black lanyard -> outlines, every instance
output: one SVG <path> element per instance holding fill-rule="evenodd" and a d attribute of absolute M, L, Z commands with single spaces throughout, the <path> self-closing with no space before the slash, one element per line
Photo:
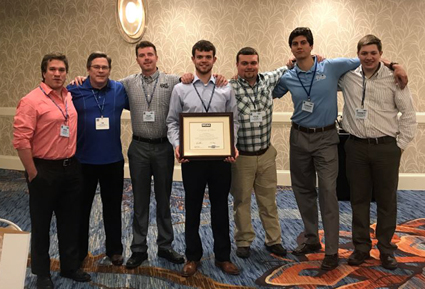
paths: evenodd
<path fill-rule="evenodd" d="M 91 90 L 98 107 L 100 111 L 101 116 L 103 119 L 103 113 L 105 104 L 106 96 L 105 94 L 105 97 L 103 99 L 102 107 L 99 103 L 98 98 L 100 94 L 100 90 L 98 91 L 97 96 L 95 94 L 93 90 L 93 89 Z"/>
<path fill-rule="evenodd" d="M 241 85 L 245 92 L 248 97 L 253 105 L 255 110 L 257 110 L 256 106 L 255 101 L 253 101 L 250 95 L 245 87 Z M 257 99 L 258 91 L 258 85 L 257 87 L 257 94 L 254 89 L 255 88 L 251 88 L 253 91 L 254 99 L 257 100 L 259 99 Z"/>
<path fill-rule="evenodd" d="M 148 94 L 146 92 L 147 89 L 145 89 L 144 80 L 143 74 L 142 76 L 142 88 L 145 95 L 146 101 L 148 105 L 148 110 L 150 110 L 150 106 L 154 95 L 159 78 L 159 75 L 157 78 L 155 82 L 154 86 L 150 99 L 148 99 Z"/>
<path fill-rule="evenodd" d="M 211 105 L 212 100 L 215 90 L 215 82 L 214 84 L 212 92 L 208 105 L 208 107 L 206 106 L 197 89 L 195 85 L 195 83 L 193 83 L 193 86 L 198 96 L 199 97 L 206 112 L 208 113 Z"/>
<path fill-rule="evenodd" d="M 303 84 L 300 78 L 298 73 L 296 73 L 299 81 L 301 85 L 305 91 L 308 97 L 308 101 L 312 100 L 311 99 L 311 97 L 310 97 L 313 84 L 315 76 L 317 69 L 317 58 L 315 61 L 315 66 L 312 79 L 311 80 L 311 84 L 308 92 L 307 90 Z"/>
<path fill-rule="evenodd" d="M 60 111 L 64 117 L 65 121 L 65 125 L 67 122 L 69 117 L 67 103 L 66 99 L 64 99 L 65 107 L 65 114 L 63 111 L 55 101 L 43 90 L 41 86 L 39 86 L 40 90 L 53 102 Z M 62 97 L 62 93 L 61 91 L 61 95 Z"/>
<path fill-rule="evenodd" d="M 367 84 L 364 72 L 362 70 L 363 85 L 362 102 L 361 101 L 362 110 L 364 107 L 364 102 L 366 94 L 366 84 Z M 378 67 L 378 68 L 369 79 L 371 79 L 378 71 L 380 67 L 380 63 Z"/>

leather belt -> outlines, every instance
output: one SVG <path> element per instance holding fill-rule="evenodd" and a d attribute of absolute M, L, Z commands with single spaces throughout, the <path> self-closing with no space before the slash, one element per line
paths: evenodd
<path fill-rule="evenodd" d="M 259 150 L 260 151 L 252 151 L 254 152 L 249 151 L 245 151 L 239 150 L 239 154 L 241 155 L 250 156 L 259 156 L 264 154 L 269 148 L 268 146 L 267 148 Z"/>
<path fill-rule="evenodd" d="M 360 142 L 370 144 L 375 144 L 392 143 L 396 141 L 397 140 L 393 137 L 389 136 L 385 136 L 377 138 L 360 138 L 350 134 L 349 139 Z"/>
<path fill-rule="evenodd" d="M 145 138 L 134 135 L 132 136 L 133 140 L 149 143 L 154 144 L 164 143 L 164 142 L 168 141 L 168 139 L 167 137 L 155 138 Z"/>
<path fill-rule="evenodd" d="M 37 158 L 33 158 L 35 164 L 40 164 L 50 166 L 61 167 L 65 167 L 69 166 L 75 162 L 76 161 L 74 157 L 69 158 L 54 160 L 43 159 Z"/>
<path fill-rule="evenodd" d="M 335 124 L 332 124 L 328 126 L 316 128 L 309 128 L 301 126 L 295 123 L 292 123 L 292 126 L 293 128 L 306 133 L 312 133 L 328 131 L 336 128 Z"/>

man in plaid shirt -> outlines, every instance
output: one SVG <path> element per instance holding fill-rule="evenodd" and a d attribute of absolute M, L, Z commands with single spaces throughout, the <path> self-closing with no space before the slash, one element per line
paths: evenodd
<path fill-rule="evenodd" d="M 237 147 L 240 155 L 237 162 L 232 165 L 232 179 L 231 192 L 234 198 L 235 239 L 237 247 L 236 255 L 241 258 L 248 258 L 250 254 L 250 245 L 255 238 L 255 234 L 251 222 L 251 193 L 254 188 L 259 209 L 259 213 L 265 232 L 265 245 L 267 250 L 279 256 L 286 256 L 286 251 L 281 244 L 281 235 L 275 195 L 277 184 L 276 160 L 277 150 L 270 144 L 272 123 L 273 103 L 271 92 L 277 84 L 281 76 L 289 69 L 285 66 L 273 71 L 264 73 L 258 73 L 259 56 L 256 50 L 250 47 L 245 47 L 240 50 L 236 56 L 238 72 L 238 78 L 230 81 L 235 93 L 239 115 L 239 126 Z"/>

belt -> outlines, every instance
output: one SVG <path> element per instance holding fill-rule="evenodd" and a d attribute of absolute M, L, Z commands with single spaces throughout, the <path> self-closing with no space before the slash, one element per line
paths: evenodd
<path fill-rule="evenodd" d="M 307 133 L 311 133 L 322 132 L 331 130 L 336 129 L 335 123 L 328 126 L 316 128 L 307 128 L 299 125 L 293 122 L 292 125 L 292 127 L 300 131 Z"/>
<path fill-rule="evenodd" d="M 53 167 L 66 167 L 71 165 L 76 162 L 76 159 L 73 157 L 69 158 L 55 160 L 52 160 L 36 158 L 33 158 L 35 164 L 41 164 Z"/>
<path fill-rule="evenodd" d="M 377 138 L 360 138 L 350 134 L 349 139 L 351 139 L 360 142 L 370 144 L 375 144 L 392 143 L 396 141 L 397 140 L 393 137 L 389 136 L 385 136 Z"/>
<path fill-rule="evenodd" d="M 164 142 L 168 141 L 167 137 L 155 138 L 145 138 L 134 135 L 132 136 L 133 140 L 149 143 L 154 144 L 164 143 Z"/>
<path fill-rule="evenodd" d="M 269 147 L 267 147 L 267 148 L 259 150 L 260 151 L 252 151 L 254 152 L 249 151 L 245 151 L 239 150 L 239 155 L 252 156 L 258 156 L 262 155 L 267 151 Z"/>

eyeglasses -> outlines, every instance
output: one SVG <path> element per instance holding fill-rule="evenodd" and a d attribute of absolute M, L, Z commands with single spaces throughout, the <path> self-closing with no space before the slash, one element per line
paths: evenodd
<path fill-rule="evenodd" d="M 95 70 L 101 70 L 101 69 L 105 71 L 110 69 L 110 67 L 108 66 L 104 66 L 94 65 L 90 67 L 93 68 Z"/>

